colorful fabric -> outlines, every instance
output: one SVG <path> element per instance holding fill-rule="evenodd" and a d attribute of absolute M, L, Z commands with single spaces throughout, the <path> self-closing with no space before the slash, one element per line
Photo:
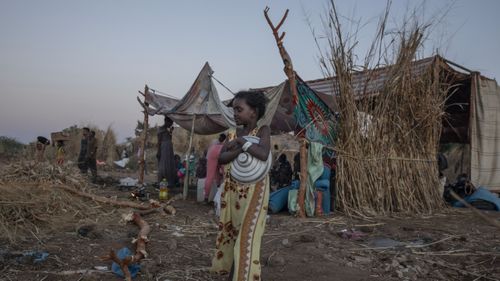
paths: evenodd
<path fill-rule="evenodd" d="M 318 142 L 327 145 L 333 146 L 335 138 L 334 121 L 334 116 L 329 108 L 305 82 L 304 83 L 299 77 L 297 80 L 297 85 L 298 97 L 295 97 L 294 102 L 295 105 L 294 110 L 294 114 L 297 124 L 296 132 L 301 132 L 304 134 L 305 138 L 312 142 Z"/>
<path fill-rule="evenodd" d="M 61 146 L 57 148 L 56 155 L 56 162 L 58 165 L 62 165 L 64 162 L 65 155 L 65 151 L 64 147 Z"/>
<path fill-rule="evenodd" d="M 227 169 L 226 176 L 221 195 L 221 210 L 220 219 L 218 225 L 219 231 L 216 242 L 216 251 L 212 261 L 212 265 L 211 272 L 226 273 L 230 272 L 233 266 L 233 280 L 261 280 L 261 274 L 260 253 L 261 241 L 264 231 L 269 199 L 269 175 L 259 182 L 252 184 L 241 184 L 235 181 L 231 177 L 230 170 Z"/>
<path fill-rule="evenodd" d="M 218 163 L 218 159 L 223 145 L 224 144 L 218 143 L 209 147 L 207 154 L 207 170 L 204 190 L 205 200 L 209 198 L 210 191 L 216 186 L 220 185 L 221 180 L 223 175 L 220 173 L 221 167 Z"/>
<path fill-rule="evenodd" d="M 324 169 L 322 157 L 322 150 L 323 146 L 321 143 L 311 142 L 308 151 L 307 166 L 307 170 L 308 174 L 306 186 L 305 206 L 306 216 L 314 216 L 315 206 L 315 200 L 314 193 L 315 191 L 314 184 L 318 178 L 322 175 Z"/>

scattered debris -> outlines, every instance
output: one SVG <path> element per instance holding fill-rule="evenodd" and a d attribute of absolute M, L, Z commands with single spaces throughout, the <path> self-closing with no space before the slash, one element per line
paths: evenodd
<path fill-rule="evenodd" d="M 83 225 L 79 227 L 78 226 L 77 233 L 82 237 L 86 237 L 92 239 L 97 239 L 102 237 L 102 233 L 99 231 L 98 230 L 98 226 L 95 224 L 86 224 L 88 225 Z"/>
<path fill-rule="evenodd" d="M 131 256 L 132 252 L 126 247 L 124 247 L 117 252 L 112 264 L 111 268 L 112 272 L 119 276 L 123 278 L 126 278 L 126 280 L 130 280 L 133 278 L 135 278 L 140 269 L 140 265 L 137 263 L 130 263 L 125 264 L 127 258 Z M 126 269 L 124 269 L 124 266 L 126 266 Z"/>
<path fill-rule="evenodd" d="M 337 233 L 339 236 L 345 239 L 354 240 L 359 240 L 363 238 L 366 234 L 360 231 L 359 231 L 352 229 L 343 229 Z"/>
<path fill-rule="evenodd" d="M 139 233 L 136 239 L 132 240 L 136 245 L 135 254 L 132 254 L 128 248 L 122 248 L 117 254 L 112 250 L 110 250 L 109 254 L 100 258 L 105 261 L 110 260 L 114 261 L 112 268 L 113 272 L 119 274 L 119 271 L 115 268 L 119 267 L 124 275 L 119 275 L 123 277 L 128 281 L 131 281 L 139 269 L 137 263 L 142 259 L 147 257 L 146 244 L 149 240 L 147 236 L 148 236 L 150 231 L 150 227 L 148 223 L 142 219 L 140 215 L 136 213 L 131 214 L 133 215 L 127 217 L 126 220 L 133 222 L 140 228 Z"/>
<path fill-rule="evenodd" d="M 119 184 L 120 186 L 129 187 L 133 187 L 137 186 L 138 182 L 138 179 L 135 179 L 130 177 L 126 177 L 119 180 Z"/>

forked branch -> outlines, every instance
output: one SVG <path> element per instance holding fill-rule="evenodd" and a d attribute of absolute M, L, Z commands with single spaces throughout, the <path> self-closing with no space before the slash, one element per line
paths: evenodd
<path fill-rule="evenodd" d="M 290 83 L 292 94 L 296 99 L 297 97 L 295 77 L 295 73 L 293 67 L 292 61 L 289 55 L 283 45 L 283 40 L 285 36 L 286 32 L 282 32 L 279 36 L 279 30 L 283 24 L 287 17 L 289 11 L 288 8 L 277 26 L 275 27 L 268 15 L 269 7 L 264 8 L 264 15 L 269 25 L 272 30 L 274 36 L 281 56 L 284 64 L 284 71 L 288 78 Z"/>
<path fill-rule="evenodd" d="M 269 25 L 272 30 L 274 36 L 281 56 L 284 64 L 284 71 L 288 79 L 290 87 L 291 94 L 294 101 L 298 101 L 298 95 L 296 81 L 296 75 L 293 66 L 292 61 L 289 55 L 283 45 L 283 40 L 286 32 L 282 32 L 279 36 L 279 29 L 283 24 L 288 14 L 289 10 L 287 9 L 284 15 L 277 26 L 275 27 L 268 15 L 269 7 L 264 8 L 264 15 Z M 298 213 L 299 217 L 305 217 L 305 195 L 307 176 L 307 166 L 305 161 L 307 153 L 306 143 L 305 141 L 301 141 L 300 153 L 301 157 L 301 170 L 300 175 L 301 183 L 299 188 L 298 199 Z"/>

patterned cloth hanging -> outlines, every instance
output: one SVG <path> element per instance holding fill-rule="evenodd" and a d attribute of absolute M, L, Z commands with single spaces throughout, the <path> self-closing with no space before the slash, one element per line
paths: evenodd
<path fill-rule="evenodd" d="M 297 124 L 296 133 L 300 133 L 304 135 L 306 139 L 312 142 L 317 142 L 329 146 L 333 146 L 335 141 L 336 135 L 334 127 L 335 122 L 333 113 L 328 107 L 308 85 L 297 76 L 297 85 L 298 97 L 294 97 L 294 114 Z"/>

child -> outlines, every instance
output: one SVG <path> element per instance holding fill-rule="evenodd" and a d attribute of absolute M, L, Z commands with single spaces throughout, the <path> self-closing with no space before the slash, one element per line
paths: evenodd
<path fill-rule="evenodd" d="M 204 188 L 207 172 L 207 167 L 206 150 L 203 156 L 199 158 L 197 167 L 196 168 L 197 188 L 197 202 L 203 202 L 204 200 Z"/>
<path fill-rule="evenodd" d="M 257 182 L 249 184 L 242 184 L 234 180 L 229 170 L 226 173 L 224 185 L 221 196 L 221 214 L 219 224 L 219 231 L 216 242 L 216 252 L 212 262 L 212 271 L 220 273 L 230 272 L 229 280 L 261 280 L 260 250 L 261 240 L 264 230 L 269 198 L 269 175 Z M 270 129 L 267 125 L 257 128 L 257 121 L 264 116 L 266 105 L 266 99 L 262 91 L 243 91 L 236 94 L 230 105 L 234 110 L 234 118 L 237 125 L 242 127 L 237 129 L 236 138 L 225 144 L 222 149 L 219 158 L 219 164 L 223 165 L 231 162 L 237 158 L 239 154 L 245 151 L 261 161 L 272 161 L 268 158 L 270 150 Z M 260 138 L 260 142 L 255 144 L 248 143 L 242 136 L 252 135 Z"/>
<path fill-rule="evenodd" d="M 60 140 L 57 141 L 56 159 L 56 163 L 59 165 L 63 165 L 65 156 L 64 141 Z"/>

